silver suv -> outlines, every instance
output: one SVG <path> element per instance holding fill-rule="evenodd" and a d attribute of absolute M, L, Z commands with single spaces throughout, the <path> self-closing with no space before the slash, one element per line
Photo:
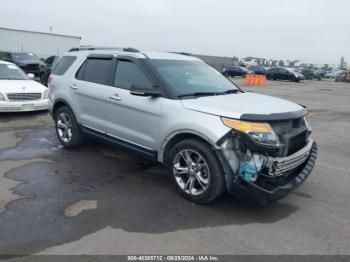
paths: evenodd
<path fill-rule="evenodd" d="M 308 110 L 303 106 L 277 98 L 243 91 L 201 60 L 190 56 L 171 53 L 145 52 L 130 48 L 84 48 L 76 48 L 64 55 L 55 67 L 49 79 L 50 111 L 55 123 L 58 138 L 64 147 L 69 148 L 80 146 L 87 137 L 92 136 L 134 151 L 146 157 L 154 159 L 166 165 L 180 194 L 193 202 L 204 203 L 211 201 L 218 197 L 225 191 L 240 197 L 264 204 L 278 200 L 303 183 L 313 169 L 317 155 L 317 145 L 310 137 L 311 129 L 307 116 Z"/>

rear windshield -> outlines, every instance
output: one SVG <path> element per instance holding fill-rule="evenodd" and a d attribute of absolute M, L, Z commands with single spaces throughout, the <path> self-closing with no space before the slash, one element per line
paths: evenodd
<path fill-rule="evenodd" d="M 63 56 L 57 63 L 54 67 L 52 73 L 52 74 L 57 75 L 63 75 L 69 68 L 74 62 L 75 61 L 77 57 L 75 56 Z"/>

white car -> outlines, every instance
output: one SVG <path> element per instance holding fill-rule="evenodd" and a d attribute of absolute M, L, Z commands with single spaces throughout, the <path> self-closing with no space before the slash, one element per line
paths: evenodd
<path fill-rule="evenodd" d="M 14 112 L 27 111 L 48 110 L 48 88 L 41 84 L 32 80 L 34 77 L 33 73 L 27 75 L 18 67 L 15 64 L 0 60 L 0 112 Z"/>

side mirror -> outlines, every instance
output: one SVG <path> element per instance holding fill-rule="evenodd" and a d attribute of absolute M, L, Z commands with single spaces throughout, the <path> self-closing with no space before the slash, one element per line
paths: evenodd
<path fill-rule="evenodd" d="M 35 75 L 31 73 L 28 73 L 27 75 L 29 79 L 33 80 L 35 77 Z"/>
<path fill-rule="evenodd" d="M 160 97 L 162 95 L 161 91 L 160 91 L 156 89 L 151 89 L 139 87 L 134 84 L 132 84 L 130 91 L 131 94 L 137 96 L 143 96 L 145 97 L 149 96 L 154 97 Z"/>

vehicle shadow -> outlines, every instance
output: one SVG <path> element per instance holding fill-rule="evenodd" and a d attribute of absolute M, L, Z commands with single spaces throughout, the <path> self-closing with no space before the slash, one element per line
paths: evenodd
<path fill-rule="evenodd" d="M 170 177 L 163 166 L 142 160 L 128 152 L 93 141 L 89 142 L 86 146 L 73 150 L 66 150 L 59 147 L 53 129 L 40 129 L 23 135 L 23 140 L 13 148 L 0 150 L 0 159 L 3 160 L 39 157 L 49 159 L 53 163 L 34 163 L 13 169 L 4 175 L 9 179 L 23 181 L 24 183 L 11 189 L 13 193 L 26 197 L 9 204 L 6 211 L 0 215 L 0 243 L 0 254 L 26 254 L 39 251 L 51 246 L 73 241 L 107 226 L 118 228 L 131 232 L 138 232 L 158 234 L 168 232 L 198 228 L 231 225 L 242 225 L 254 223 L 272 223 L 285 218 L 299 209 L 295 206 L 284 203 L 277 203 L 266 206 L 260 206 L 246 203 L 232 196 L 225 194 L 214 202 L 204 205 L 194 204 L 184 199 L 177 194 Z M 84 211 L 77 216 L 69 217 L 64 216 L 65 208 L 82 200 L 97 200 L 97 208 Z"/>
<path fill-rule="evenodd" d="M 42 111 L 37 111 L 19 112 L 0 112 L 0 121 L 6 121 L 21 120 L 31 118 L 42 115 L 47 115 L 48 113 L 47 109 Z"/>

